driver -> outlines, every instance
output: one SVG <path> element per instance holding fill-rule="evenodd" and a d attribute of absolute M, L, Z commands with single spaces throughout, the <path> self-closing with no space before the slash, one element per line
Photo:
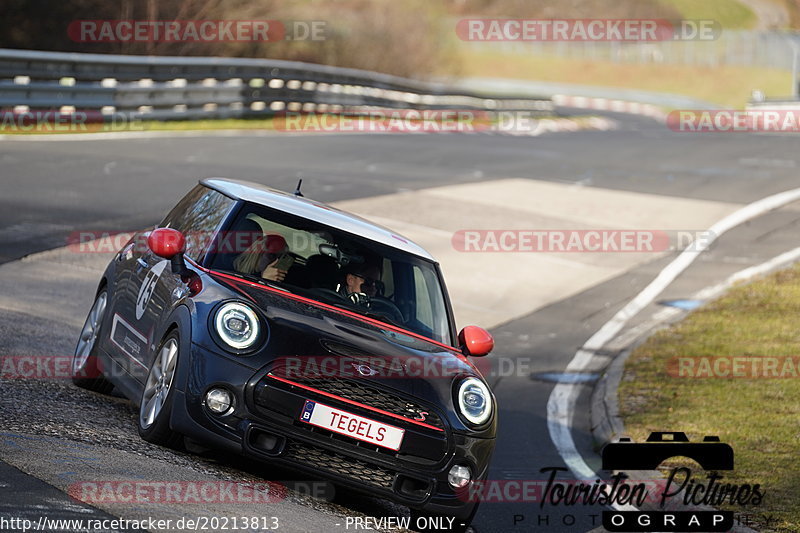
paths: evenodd
<path fill-rule="evenodd" d="M 342 295 L 356 303 L 367 303 L 370 299 L 378 294 L 378 285 L 380 284 L 381 273 L 379 267 L 373 264 L 362 264 L 360 265 L 353 265 L 347 269 L 344 278 L 344 283 L 340 285 L 339 291 Z"/>
<path fill-rule="evenodd" d="M 345 270 L 343 282 L 339 287 L 339 294 L 358 306 L 365 307 L 371 311 L 385 317 L 388 321 L 401 326 L 406 322 L 402 311 L 390 300 L 385 298 L 384 292 L 385 288 L 381 279 L 381 269 L 376 263 L 363 263 L 356 265 L 348 265 Z"/>

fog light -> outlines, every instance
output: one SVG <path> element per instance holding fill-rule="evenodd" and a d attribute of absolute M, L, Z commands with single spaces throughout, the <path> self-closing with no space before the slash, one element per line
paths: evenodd
<path fill-rule="evenodd" d="M 220 388 L 212 388 L 205 394 L 205 404 L 208 409 L 215 414 L 221 415 L 229 412 L 233 405 L 233 399 L 231 393 L 224 389 Z"/>
<path fill-rule="evenodd" d="M 469 467 L 458 465 L 454 465 L 448 473 L 448 481 L 452 488 L 462 488 L 468 485 L 471 480 L 471 473 Z"/>

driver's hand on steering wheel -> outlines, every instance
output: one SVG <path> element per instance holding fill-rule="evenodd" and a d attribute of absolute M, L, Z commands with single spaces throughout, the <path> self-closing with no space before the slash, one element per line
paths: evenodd
<path fill-rule="evenodd" d="M 356 305 L 368 307 L 370 303 L 370 299 L 369 295 L 363 292 L 355 292 L 349 294 L 348 298 L 352 303 Z"/>

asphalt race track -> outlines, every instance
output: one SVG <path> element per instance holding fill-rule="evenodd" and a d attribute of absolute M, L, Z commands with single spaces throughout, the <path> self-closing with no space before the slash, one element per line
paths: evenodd
<path fill-rule="evenodd" d="M 199 177 L 222 176 L 253 180 L 291 191 L 301 176 L 306 197 L 358 207 L 368 213 L 379 197 L 390 204 L 436 187 L 455 215 L 468 203 L 470 216 L 482 217 L 499 206 L 484 198 L 485 214 L 464 199 L 471 185 L 490 192 L 502 206 L 504 191 L 518 212 L 526 211 L 526 198 L 515 198 L 511 187 L 527 187 L 518 180 L 559 185 L 568 199 L 572 186 L 581 189 L 580 205 L 565 204 L 563 218 L 586 211 L 585 226 L 614 221 L 589 217 L 603 206 L 591 206 L 592 190 L 604 198 L 635 198 L 677 208 L 670 229 L 702 230 L 731 210 L 771 194 L 800 186 L 798 141 L 790 135 L 708 134 L 675 133 L 651 120 L 610 114 L 621 125 L 616 131 L 556 133 L 530 138 L 477 134 L 403 135 L 214 135 L 102 140 L 0 140 L 0 355 L 71 355 L 107 254 L 75 254 L 63 248 L 76 231 L 128 231 L 154 224 Z M 150 446 L 136 435 L 134 408 L 120 398 L 89 393 L 62 379 L 0 379 L 0 511 L 39 516 L 189 517 L 257 514 L 280 517 L 280 531 L 366 531 L 353 526 L 352 517 L 405 515 L 405 510 L 382 501 L 342 491 L 288 472 L 273 470 L 206 450 L 184 453 Z M 498 443 L 489 479 L 506 481 L 545 480 L 541 468 L 565 466 L 547 431 L 547 402 L 555 383 L 540 374 L 561 372 L 584 341 L 655 276 L 674 255 L 673 251 L 620 263 L 601 256 L 568 260 L 595 276 L 572 291 L 568 280 L 509 320 L 490 320 L 497 347 L 490 357 L 496 370 L 502 361 L 515 372 L 490 375 L 500 408 Z M 66 495 L 75 482 L 118 479 L 277 481 L 291 488 L 280 502 L 262 505 L 82 504 Z M 798 205 L 790 205 L 729 231 L 664 293 L 663 299 L 687 297 L 737 271 L 796 247 L 800 216 Z M 541 507 L 538 501 L 485 502 L 473 525 L 481 533 L 515 531 L 589 531 L 599 526 L 601 507 Z M 584 459 L 595 471 L 601 467 L 589 429 L 591 375 L 579 398 L 572 425 L 573 436 Z M 449 227 L 429 213 L 390 214 L 402 223 L 449 247 Z M 507 272 L 473 271 L 469 283 L 482 287 L 474 297 L 491 298 L 496 277 L 508 276 L 516 285 L 535 283 L 511 265 Z M 655 229 L 631 201 L 626 202 L 629 227 Z M 634 327 L 660 308 L 655 303 L 630 324 Z M 450 264 L 469 270 L 471 260 L 455 257 Z M 468 287 L 458 271 L 452 273 L 458 287 Z M 463 307 L 482 317 L 473 300 Z M 458 303 L 460 293 L 450 284 L 451 297 Z M 553 277 L 564 266 L 552 262 Z M 560 217 L 552 213 L 538 220 L 551 221 Z M 535 275 L 547 277 L 546 264 Z M 614 353 L 599 361 L 607 365 Z"/>

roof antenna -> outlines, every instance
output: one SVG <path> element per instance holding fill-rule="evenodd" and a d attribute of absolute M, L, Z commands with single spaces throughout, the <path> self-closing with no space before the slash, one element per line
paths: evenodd
<path fill-rule="evenodd" d="M 297 185 L 296 189 L 293 194 L 297 197 L 304 197 L 304 196 L 301 191 L 302 179 L 300 179 Z"/>

